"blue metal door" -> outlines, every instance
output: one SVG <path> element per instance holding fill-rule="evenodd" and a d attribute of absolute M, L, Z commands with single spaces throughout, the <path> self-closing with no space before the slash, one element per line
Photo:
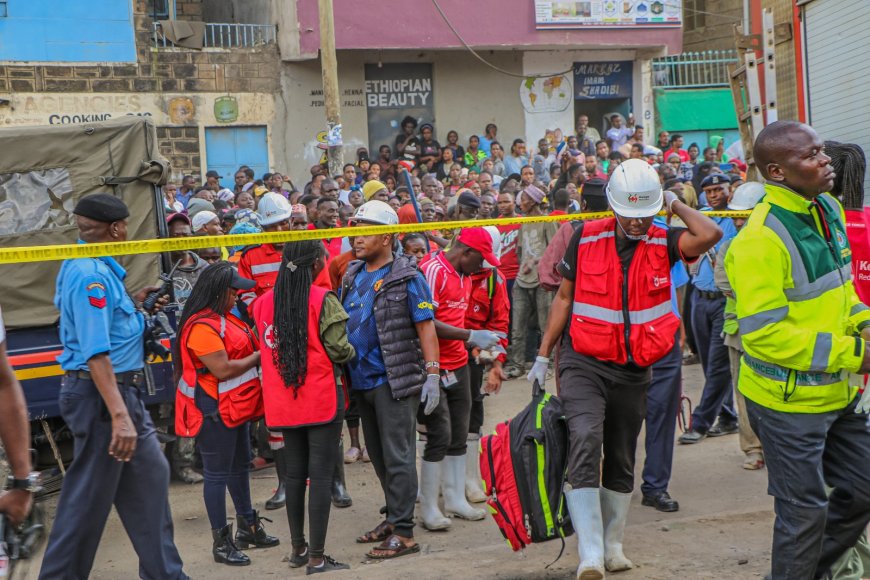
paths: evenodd
<path fill-rule="evenodd" d="M 231 189 L 234 185 L 234 174 L 240 166 L 246 165 L 252 168 L 255 174 L 255 179 L 261 179 L 263 175 L 269 171 L 269 165 L 267 135 L 267 130 L 265 126 L 249 126 L 245 127 L 222 127 L 206 128 L 206 170 L 216 170 L 223 178 L 221 182 L 223 186 Z"/>

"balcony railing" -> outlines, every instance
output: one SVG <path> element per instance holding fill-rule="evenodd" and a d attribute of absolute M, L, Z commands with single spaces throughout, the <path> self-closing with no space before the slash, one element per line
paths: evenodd
<path fill-rule="evenodd" d="M 252 48 L 276 42 L 277 27 L 273 25 L 249 24 L 206 23 L 202 48 Z M 155 48 L 163 48 L 176 46 L 165 37 L 159 22 L 153 22 L 153 39 Z"/>
<path fill-rule="evenodd" d="M 659 88 L 703 88 L 725 86 L 730 84 L 728 66 L 739 62 L 737 50 L 718 50 L 714 51 L 691 52 L 654 59 L 652 63 L 653 71 L 653 86 Z"/>

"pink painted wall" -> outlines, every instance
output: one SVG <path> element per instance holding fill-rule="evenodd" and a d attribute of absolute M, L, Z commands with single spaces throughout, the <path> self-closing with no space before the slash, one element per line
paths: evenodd
<path fill-rule="evenodd" d="M 601 29 L 593 28 L 582 30 L 535 30 L 534 0 L 439 0 L 440 5 L 452 23 L 467 42 L 476 48 L 511 49 L 549 49 L 667 47 L 669 55 L 679 53 L 682 45 L 682 29 L 676 28 Z M 430 0 L 333 0 L 337 49 L 449 49 L 462 47 L 461 43 L 443 20 Z M 297 0 L 297 11 L 300 28 L 300 53 L 316 54 L 319 49 L 318 0 Z"/>

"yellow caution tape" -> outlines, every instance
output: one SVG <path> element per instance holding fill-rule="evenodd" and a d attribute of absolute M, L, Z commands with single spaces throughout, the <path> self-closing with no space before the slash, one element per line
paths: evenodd
<path fill-rule="evenodd" d="M 612 212 L 602 212 L 548 216 L 540 216 L 424 223 L 403 224 L 388 226 L 364 226 L 309 230 L 299 230 L 250 234 L 190 237 L 102 243 L 53 245 L 33 247 L 0 248 L 0 264 L 51 261 L 81 258 L 146 254 L 229 246 L 241 246 L 354 236 L 358 236 L 460 229 L 475 227 L 578 220 L 592 220 L 613 216 Z M 712 217 L 748 217 L 750 212 L 730 211 L 710 211 L 703 214 Z"/>

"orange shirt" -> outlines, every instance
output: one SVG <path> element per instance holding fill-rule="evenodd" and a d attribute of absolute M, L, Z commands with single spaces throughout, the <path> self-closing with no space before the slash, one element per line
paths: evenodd
<path fill-rule="evenodd" d="M 205 324 L 194 324 L 189 333 L 186 346 L 193 354 L 196 360 L 201 363 L 200 357 L 226 350 L 224 343 L 219 334 L 212 328 Z M 218 379 L 211 373 L 197 375 L 200 386 L 213 398 L 217 398 L 218 392 Z M 243 322 L 234 316 L 226 315 L 227 322 L 238 326 L 243 329 L 248 328 Z"/>

